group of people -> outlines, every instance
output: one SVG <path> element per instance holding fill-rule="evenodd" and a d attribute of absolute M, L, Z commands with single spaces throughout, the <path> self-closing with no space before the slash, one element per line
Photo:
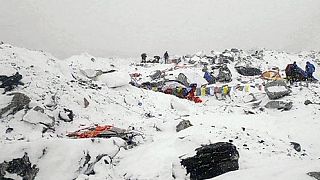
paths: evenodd
<path fill-rule="evenodd" d="M 141 55 L 142 61 L 140 62 L 145 63 L 149 62 L 152 63 L 159 63 L 160 59 L 160 56 L 154 56 L 154 59 L 152 60 L 147 61 L 147 55 L 146 53 L 142 53 Z M 166 64 L 167 64 L 169 59 L 169 55 L 167 51 L 166 51 L 163 56 L 164 62 Z"/>
<path fill-rule="evenodd" d="M 293 64 L 288 64 L 285 70 L 287 78 L 291 83 L 294 82 L 304 80 L 312 81 L 316 81 L 316 78 L 314 78 L 313 74 L 315 71 L 315 66 L 308 61 L 306 63 L 305 70 L 304 70 L 297 65 L 296 62 L 293 62 Z"/>

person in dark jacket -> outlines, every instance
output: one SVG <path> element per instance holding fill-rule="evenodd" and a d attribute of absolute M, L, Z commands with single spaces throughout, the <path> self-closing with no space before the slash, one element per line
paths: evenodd
<path fill-rule="evenodd" d="M 207 71 L 205 71 L 204 76 L 205 79 L 207 80 L 208 84 L 214 84 L 215 82 L 215 80 L 213 76 Z"/>
<path fill-rule="evenodd" d="M 313 80 L 311 79 L 315 79 L 313 76 L 314 71 L 315 73 L 315 66 L 308 61 L 307 60 L 305 69 L 307 76 L 307 78 Z"/>
<path fill-rule="evenodd" d="M 169 56 L 167 50 L 164 54 L 165 65 L 166 64 L 168 63 Z"/>
<path fill-rule="evenodd" d="M 146 53 L 142 53 L 142 55 L 141 53 L 142 63 L 146 63 L 147 54 Z"/>

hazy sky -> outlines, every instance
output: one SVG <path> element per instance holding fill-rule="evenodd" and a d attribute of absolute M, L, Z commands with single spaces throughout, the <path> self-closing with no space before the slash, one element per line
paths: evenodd
<path fill-rule="evenodd" d="M 191 53 L 201 50 L 209 51 L 213 49 L 218 50 L 235 47 L 246 49 L 250 48 L 263 47 L 274 49 L 291 51 L 310 50 L 320 50 L 320 0 L 0 0 L 0 40 L 14 45 L 28 48 L 45 50 L 60 58 L 66 57 L 83 52 L 88 52 L 96 56 L 111 57 L 109 56 L 137 57 L 143 52 L 153 55 L 158 54 L 162 56 L 166 49 L 170 54 L 182 54 Z"/>

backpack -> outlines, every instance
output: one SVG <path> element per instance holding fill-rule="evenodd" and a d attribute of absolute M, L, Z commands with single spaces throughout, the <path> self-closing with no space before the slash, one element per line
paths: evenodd
<path fill-rule="evenodd" d="M 311 73 L 315 72 L 315 66 L 312 64 L 310 64 L 310 72 L 313 72 Z"/>

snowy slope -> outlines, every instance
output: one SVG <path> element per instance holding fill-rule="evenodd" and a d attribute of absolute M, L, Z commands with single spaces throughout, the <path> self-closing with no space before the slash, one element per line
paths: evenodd
<path fill-rule="evenodd" d="M 306 173 L 312 171 L 319 171 L 320 167 L 319 115 L 320 106 L 316 104 L 304 105 L 305 99 L 320 103 L 320 83 L 312 83 L 307 86 L 291 86 L 292 94 L 280 100 L 293 102 L 293 108 L 289 111 L 282 111 L 274 109 L 252 109 L 252 104 L 247 103 L 248 92 L 233 92 L 230 97 L 221 101 L 211 96 L 201 97 L 206 103 L 198 104 L 169 95 L 137 88 L 125 83 L 120 83 L 117 77 L 126 83 L 129 73 L 141 72 L 143 79 L 148 79 L 148 75 L 156 70 L 164 70 L 169 74 L 177 74 L 181 72 L 196 72 L 201 79 L 201 67 L 196 67 L 169 71 L 175 65 L 151 64 L 144 66 L 136 66 L 137 59 L 119 59 L 99 58 L 86 54 L 71 57 L 65 60 L 59 60 L 47 53 L 19 48 L 5 44 L 0 46 L 1 75 L 11 75 L 18 71 L 23 77 L 24 86 L 17 87 L 14 91 L 26 94 L 32 100 L 27 111 L 22 110 L 14 115 L 6 115 L 0 118 L 0 163 L 21 157 L 27 152 L 32 163 L 40 169 L 35 179 L 173 179 L 173 173 L 177 179 L 188 179 L 185 169 L 180 165 L 180 158 L 193 156 L 196 148 L 202 145 L 221 141 L 230 142 L 237 146 L 240 156 L 240 169 L 212 179 L 253 179 L 287 179 L 312 180 Z M 137 145 L 130 149 L 121 138 L 103 139 L 69 139 L 66 134 L 81 128 L 96 125 L 111 125 L 125 129 L 133 128 L 144 135 L 135 139 Z M 288 54 L 283 52 L 265 51 L 264 60 L 252 59 L 251 62 L 263 70 L 267 70 L 275 66 L 279 67 L 282 73 L 287 64 L 295 61 L 303 68 L 306 55 Z M 83 73 L 83 69 L 93 74 L 99 71 L 117 70 L 117 76 L 101 79 L 90 79 Z M 75 115 L 73 122 L 65 122 L 59 119 L 58 115 L 64 108 L 71 109 Z M 189 120 L 193 126 L 177 133 L 175 128 L 181 120 Z M 264 105 L 269 100 L 264 91 L 251 90 Z M 10 103 L 12 96 L 0 94 L 0 109 Z M 238 84 L 240 75 L 233 69 L 234 62 L 229 65 L 234 77 L 230 84 Z M 301 145 L 303 151 L 297 152 L 289 143 L 296 142 Z M 85 173 L 89 163 L 96 163 L 93 167 L 95 174 Z M 252 83 L 262 83 L 261 78 L 251 77 Z M 105 154 L 104 160 L 95 162 L 95 158 Z M 37 106 L 43 108 L 43 113 L 32 110 Z M 111 88 L 110 84 L 117 84 L 122 87 Z M 244 110 L 252 110 L 255 114 L 247 114 Z M 43 131 L 47 126 L 43 124 L 50 124 L 51 129 Z M 84 104 L 84 97 L 89 103 L 87 108 Z M 91 158 L 86 164 L 88 153 Z M 314 76 L 319 79 L 319 72 Z M 9 133 L 7 128 L 13 128 Z"/>

